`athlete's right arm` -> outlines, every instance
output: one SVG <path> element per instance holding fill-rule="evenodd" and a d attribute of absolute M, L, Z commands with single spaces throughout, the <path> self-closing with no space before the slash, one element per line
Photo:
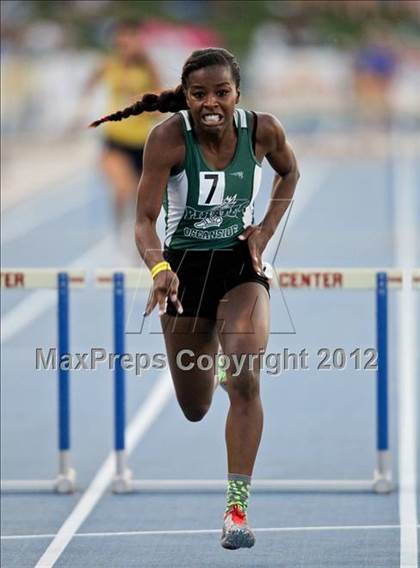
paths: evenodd
<path fill-rule="evenodd" d="M 138 187 L 135 238 L 138 250 L 149 270 L 158 263 L 163 261 L 162 246 L 156 230 L 156 224 L 162 205 L 164 194 L 172 167 L 182 162 L 185 149 L 176 116 L 171 118 L 157 125 L 150 133 L 145 145 L 143 161 L 143 171 Z M 152 292 L 146 308 L 145 315 L 149 315 L 157 303 L 159 303 L 159 314 L 164 312 L 165 301 L 168 296 L 178 310 L 182 310 L 182 306 L 177 298 L 177 293 L 179 282 L 176 274 L 171 271 L 162 271 L 155 278 Z"/>

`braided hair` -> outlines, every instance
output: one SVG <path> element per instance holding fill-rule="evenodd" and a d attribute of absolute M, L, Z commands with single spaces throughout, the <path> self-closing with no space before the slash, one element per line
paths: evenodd
<path fill-rule="evenodd" d="M 105 122 L 110 121 L 120 121 L 129 117 L 139 115 L 144 112 L 149 112 L 158 111 L 162 113 L 170 112 L 174 113 L 188 108 L 184 90 L 186 89 L 188 76 L 193 72 L 208 66 L 219 65 L 225 66 L 230 68 L 236 87 L 239 88 L 240 84 L 240 68 L 235 56 L 225 49 L 213 47 L 194 51 L 186 61 L 183 67 L 181 79 L 181 84 L 174 89 L 161 92 L 160 94 L 148 93 L 143 94 L 142 98 L 130 106 L 124 109 L 103 117 L 91 123 L 90 127 L 96 127 Z"/>

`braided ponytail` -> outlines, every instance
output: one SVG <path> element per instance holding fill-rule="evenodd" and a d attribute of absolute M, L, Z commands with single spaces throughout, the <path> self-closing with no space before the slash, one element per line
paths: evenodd
<path fill-rule="evenodd" d="M 146 112 L 158 111 L 162 113 L 172 112 L 174 113 L 180 110 L 188 109 L 182 85 L 180 85 L 173 90 L 166 90 L 159 94 L 149 93 L 145 93 L 139 101 L 137 101 L 132 105 L 124 109 L 103 117 L 91 123 L 89 126 L 95 128 L 101 124 L 108 121 L 120 121 L 131 116 L 136 116 Z"/>
<path fill-rule="evenodd" d="M 183 88 L 187 88 L 187 80 L 189 75 L 193 72 L 202 68 L 214 65 L 222 65 L 230 68 L 236 87 L 239 88 L 240 84 L 240 67 L 234 55 L 225 49 L 221 48 L 210 47 L 208 48 L 194 51 L 186 61 L 183 67 L 181 82 L 174 90 L 167 90 L 159 94 L 147 93 L 143 95 L 142 99 L 130 106 L 91 123 L 89 127 L 96 127 L 104 122 L 111 121 L 117 121 L 146 112 L 158 111 L 163 113 L 172 112 L 174 113 L 188 108 Z"/>

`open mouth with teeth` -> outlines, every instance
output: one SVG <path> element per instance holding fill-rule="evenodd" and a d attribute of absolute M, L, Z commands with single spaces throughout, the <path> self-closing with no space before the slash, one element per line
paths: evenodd
<path fill-rule="evenodd" d="M 220 114 L 216 113 L 210 114 L 204 114 L 202 117 L 202 121 L 205 125 L 210 126 L 217 126 L 223 123 L 223 116 Z"/>

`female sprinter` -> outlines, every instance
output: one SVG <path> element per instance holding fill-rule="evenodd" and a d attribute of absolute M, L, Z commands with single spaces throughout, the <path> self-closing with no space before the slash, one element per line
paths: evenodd
<path fill-rule="evenodd" d="M 106 86 L 108 99 L 107 106 L 113 110 L 136 100 L 139 94 L 146 91 L 159 89 L 158 72 L 140 45 L 141 26 L 137 21 L 123 20 L 115 24 L 112 35 L 114 52 L 104 61 L 88 80 L 84 88 L 83 97 L 87 96 L 97 84 L 102 83 Z M 104 131 L 101 167 L 113 191 L 116 228 L 120 230 L 128 208 L 131 210 L 134 203 L 136 190 L 142 169 L 143 149 L 148 133 L 156 122 L 150 114 L 129 120 L 126 124 L 110 123 L 106 125 Z"/>
<path fill-rule="evenodd" d="M 93 127 L 107 120 L 120 120 L 134 114 L 156 110 L 175 113 L 153 129 L 146 142 L 143 171 L 138 190 L 136 240 L 139 252 L 152 273 L 153 287 L 145 312 L 148 316 L 158 303 L 172 376 L 178 401 L 188 421 L 200 421 L 209 410 L 214 389 L 214 369 L 206 369 L 196 361 L 204 353 L 215 359 L 220 341 L 224 356 L 231 364 L 227 370 L 226 388 L 231 402 L 226 424 L 226 438 L 228 467 L 227 500 L 221 541 L 223 548 L 234 549 L 253 546 L 255 539 L 246 517 L 252 474 L 263 426 L 263 414 L 259 391 L 259 355 L 265 351 L 269 332 L 269 284 L 262 267 L 262 253 L 273 235 L 292 198 L 299 175 L 295 158 L 279 122 L 272 115 L 245 111 L 236 107 L 240 94 L 240 69 L 235 57 L 224 49 L 210 48 L 193 52 L 184 65 L 180 84 L 174 91 L 166 91 L 158 95 L 146 94 L 133 106 L 95 122 Z M 259 188 L 262 161 L 265 156 L 276 172 L 271 200 L 259 225 L 253 224 L 253 205 Z M 163 253 L 156 229 L 156 223 L 163 200 L 166 213 L 166 233 Z M 249 356 L 239 373 L 234 371 L 233 357 Z"/>

